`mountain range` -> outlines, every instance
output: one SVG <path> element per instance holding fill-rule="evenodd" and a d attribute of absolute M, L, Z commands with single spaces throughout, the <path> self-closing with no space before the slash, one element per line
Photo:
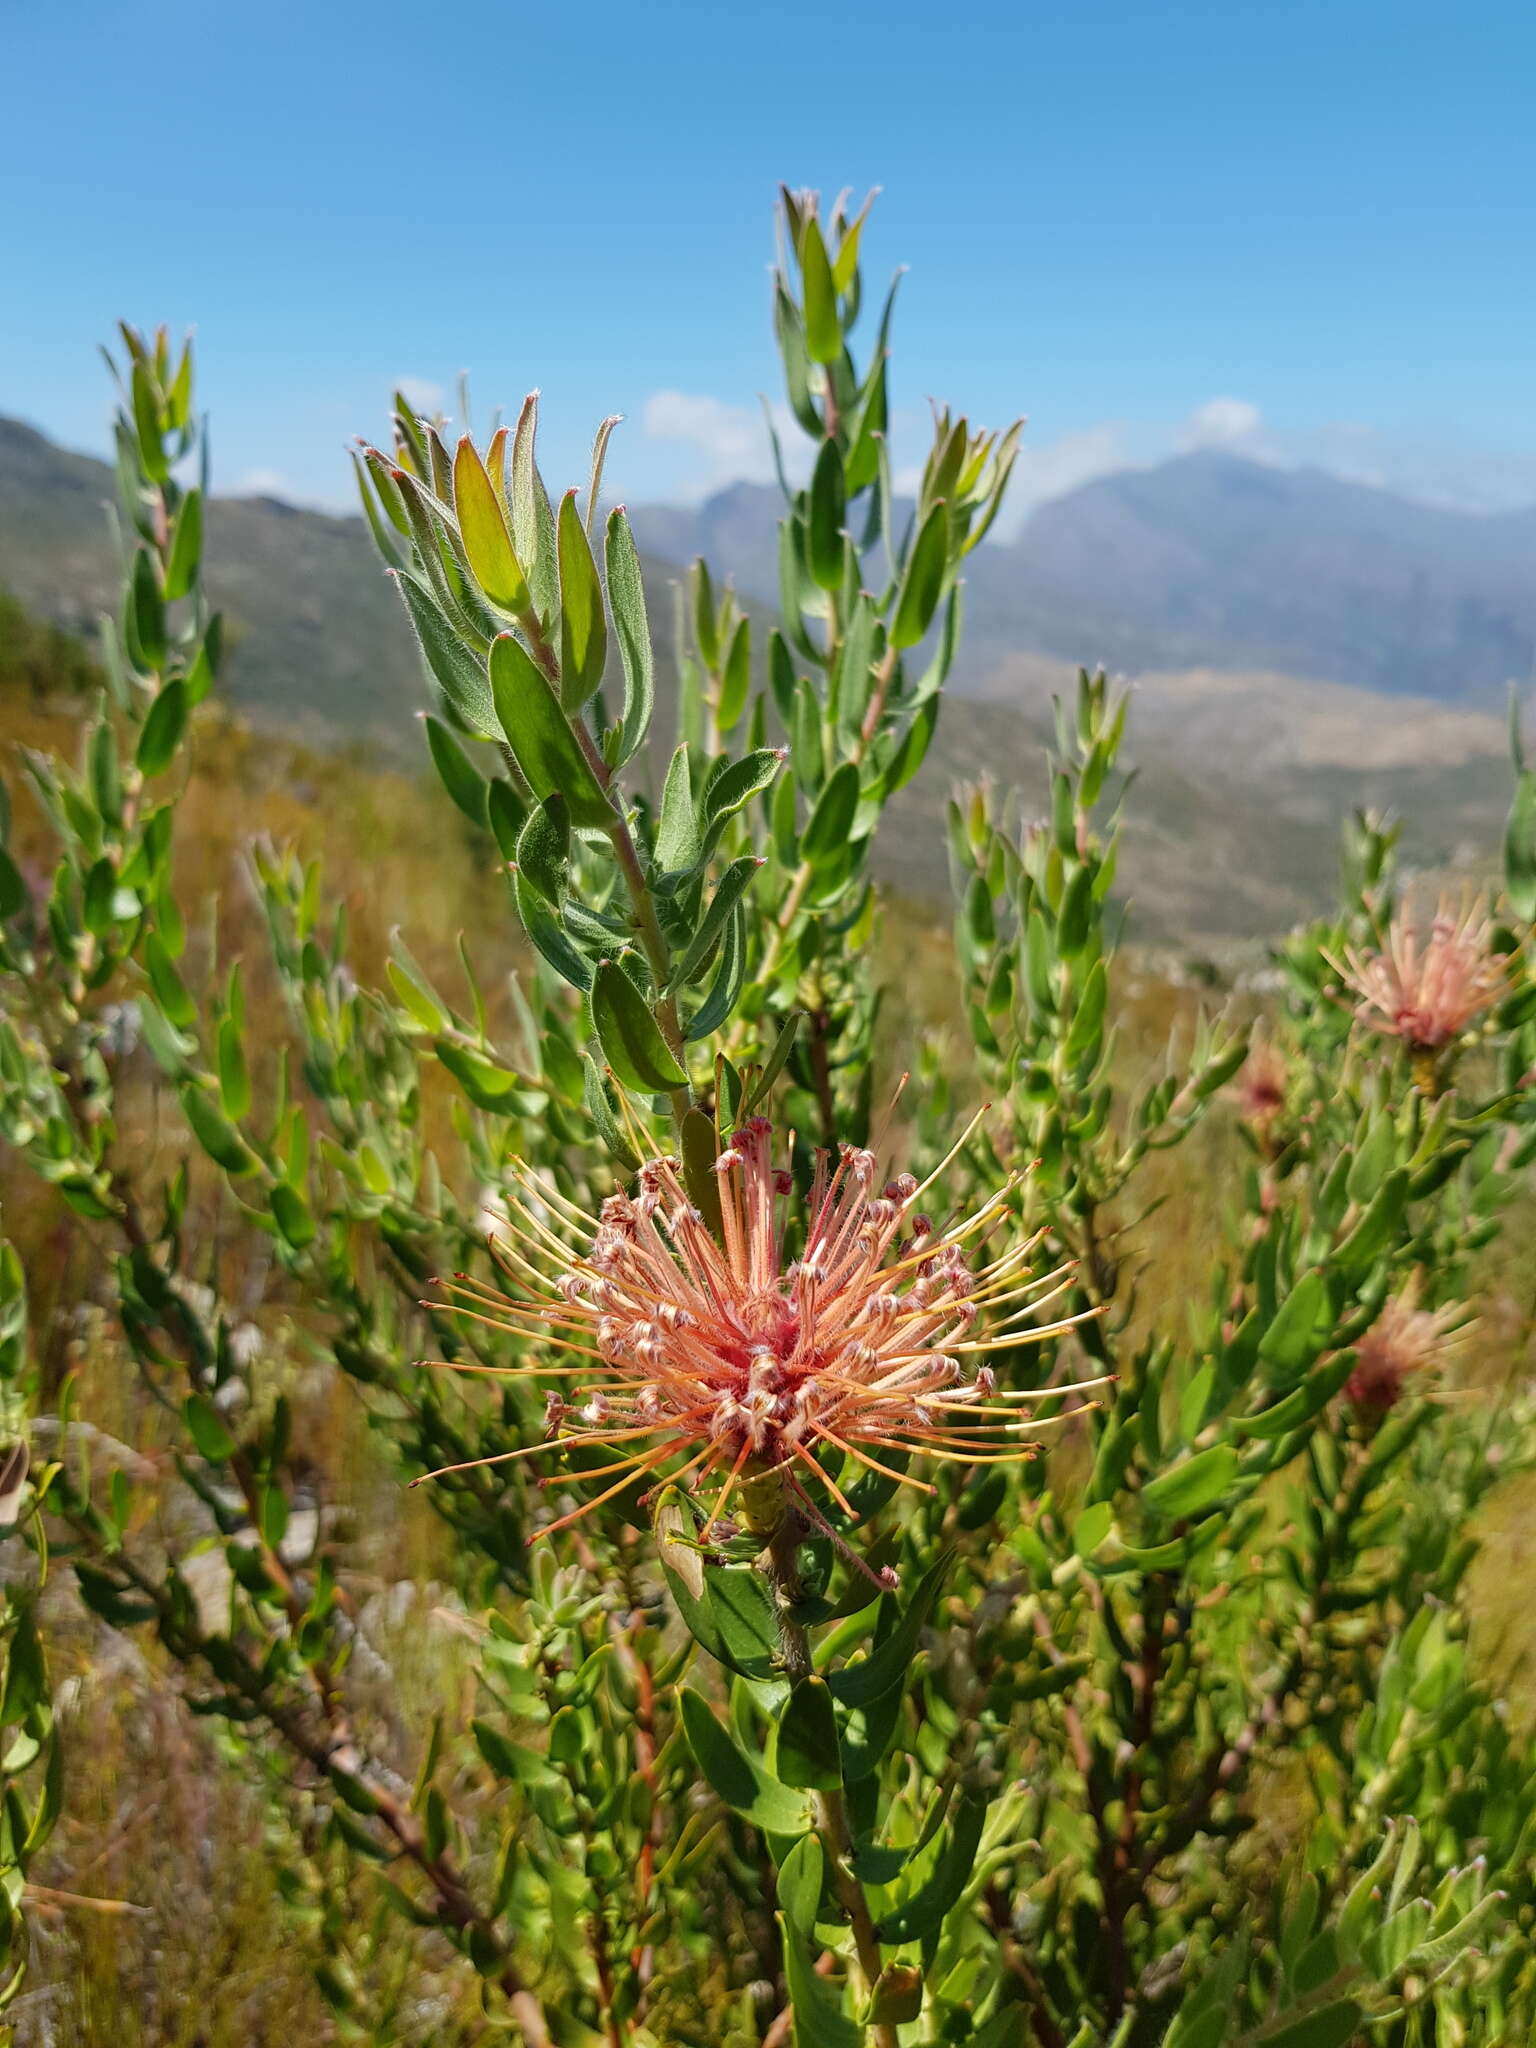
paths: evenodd
<path fill-rule="evenodd" d="M 1208 667 L 1260 669 L 1455 702 L 1490 702 L 1536 675 L 1536 508 L 1480 515 L 1427 505 L 1309 468 L 1285 470 L 1209 449 L 1103 477 L 1035 507 L 1011 541 L 979 548 L 968 561 L 966 639 L 957 684 L 985 692 L 1001 658 L 1023 649 L 1135 671 Z M 771 602 L 776 597 L 777 488 L 737 483 L 691 510 L 668 506 L 631 509 L 640 545 L 667 559 L 685 561 L 700 553 L 744 590 Z"/>
<path fill-rule="evenodd" d="M 1495 843 L 1510 782 L 1500 703 L 1509 681 L 1529 678 L 1536 630 L 1536 512 L 1487 517 L 1441 512 L 1312 472 L 1283 472 L 1204 453 L 1098 481 L 1035 511 L 1012 541 L 978 548 L 968 563 L 966 647 L 932 757 L 881 836 L 884 873 L 900 889 L 930 897 L 944 888 L 943 800 L 953 783 L 985 773 L 1038 804 L 1050 700 L 1080 659 L 1104 660 L 1134 675 L 1133 749 L 1139 770 L 1122 873 L 1135 876 L 1135 918 L 1143 935 L 1203 943 L 1277 931 L 1327 898 L 1340 818 L 1358 803 L 1403 811 L 1412 858 L 1436 866 Z M 327 742 L 360 739 L 397 753 L 426 697 L 409 634 L 360 522 L 262 498 L 218 498 L 206 517 L 210 591 L 234 628 L 226 687 L 253 724 Z M 116 549 L 107 513 L 114 482 L 107 464 L 60 448 L 22 422 L 0 418 L 0 582 L 39 615 L 79 628 L 116 601 Z M 672 668 L 670 584 L 699 549 L 750 598 L 773 599 L 776 492 L 741 484 L 696 508 L 635 508 L 661 673 Z"/>

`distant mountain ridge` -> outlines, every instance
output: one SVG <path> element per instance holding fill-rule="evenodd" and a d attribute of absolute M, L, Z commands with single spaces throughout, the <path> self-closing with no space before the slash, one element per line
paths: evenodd
<path fill-rule="evenodd" d="M 1225 545 L 1232 562 L 1228 593 L 1191 614 L 1188 597 L 1219 543 L 1184 532 L 1174 510 L 1158 514 L 1155 471 L 1137 480 L 1109 479 L 1074 495 L 1054 543 L 1038 514 L 1016 543 L 972 556 L 965 694 L 951 695 L 929 763 L 898 799 L 879 842 L 877 869 L 895 887 L 931 899 L 947 887 L 943 804 L 954 783 L 985 773 L 1029 808 L 1040 801 L 1050 695 L 1068 684 L 1076 659 L 1103 655 L 1139 672 L 1131 744 L 1141 776 L 1130 812 L 1122 874 L 1134 880 L 1136 932 L 1189 945 L 1274 933 L 1328 901 L 1340 818 L 1359 803 L 1403 811 L 1410 859 L 1436 867 L 1494 847 L 1508 800 L 1510 767 L 1494 682 L 1414 698 L 1395 674 L 1396 697 L 1230 656 L 1204 667 L 1149 650 L 1243 642 L 1230 615 L 1242 577 L 1264 584 L 1263 564 L 1242 559 L 1278 514 L 1272 509 Z M 254 725 L 328 742 L 368 739 L 413 759 L 414 715 L 429 697 L 410 636 L 360 518 L 335 517 L 260 498 L 215 499 L 206 515 L 210 592 L 232 624 L 226 696 Z M 115 493 L 107 464 L 58 448 L 30 427 L 0 418 L 0 582 L 44 618 L 85 629 L 117 599 L 117 567 L 105 508 Z M 671 687 L 674 562 L 704 539 L 714 568 L 735 571 L 744 593 L 763 589 L 760 552 L 777 516 L 777 493 L 742 485 L 698 513 L 674 513 L 670 527 L 642 517 L 643 564 L 663 698 L 657 721 L 663 745 Z M 1160 545 L 1163 570 L 1105 578 L 1124 528 Z M 1181 471 L 1186 497 L 1213 490 L 1208 468 Z M 1503 522 L 1502 564 L 1518 560 L 1519 518 Z M 1287 608 L 1277 600 L 1264 615 L 1266 630 L 1283 641 Z M 1159 608 L 1166 616 L 1156 632 L 1133 625 Z M 1491 596 L 1474 618 L 1502 617 Z M 1294 609 L 1309 617 L 1305 591 L 1294 592 Z"/>
<path fill-rule="evenodd" d="M 1284 470 L 1203 450 L 1146 469 L 1119 471 L 1036 508 L 1012 541 L 979 548 L 967 562 L 966 639 L 957 684 L 983 693 L 1002 657 L 1023 650 L 1131 670 L 1206 667 L 1262 669 L 1454 702 L 1489 703 L 1536 674 L 1536 509 L 1482 515 L 1437 508 L 1311 469 Z M 779 495 L 772 486 L 739 484 L 719 493 L 692 512 L 645 506 L 630 509 L 640 543 L 677 561 L 701 552 L 746 591 L 771 599 L 777 586 L 774 541 Z"/>

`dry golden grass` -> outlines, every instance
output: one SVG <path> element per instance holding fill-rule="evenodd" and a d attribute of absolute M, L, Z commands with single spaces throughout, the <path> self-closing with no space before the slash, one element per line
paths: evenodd
<path fill-rule="evenodd" d="M 185 1703 L 193 1682 L 142 1635 L 121 1638 L 81 1612 L 58 1571 L 49 1598 L 68 1758 L 67 1810 L 39 1878 L 33 1970 L 16 2016 L 27 2048 L 247 2048 L 342 2039 L 310 1979 L 311 1949 L 273 1893 L 273 1866 L 293 1845 L 270 1834 L 251 1759 Z M 220 958 L 247 957 L 251 1015 L 268 994 L 260 913 L 243 875 L 247 847 L 258 833 L 323 858 L 327 896 L 346 905 L 360 974 L 380 978 L 394 925 L 449 997 L 463 1001 L 455 940 L 466 930 L 489 993 L 519 957 L 493 859 L 437 791 L 357 757 L 326 757 L 211 721 L 202 731 L 180 815 L 178 890 L 186 907 L 217 905 Z M 370 1744 L 405 1767 L 433 1711 L 462 1728 L 474 1706 L 469 1642 L 454 1600 L 448 1534 L 423 1496 L 406 1492 L 347 1381 L 314 1366 L 279 1303 L 256 1311 L 266 1335 L 265 1392 L 288 1392 L 309 1457 L 331 1477 L 338 1508 L 329 1532 L 363 1601 L 369 1655 L 356 1664 Z M 4 1224 L 26 1258 L 46 1385 L 77 1374 L 81 1419 L 143 1459 L 170 1461 L 170 1424 L 138 1383 L 104 1312 L 102 1239 L 0 1161 Z M 1242 1167 L 1227 1113 L 1220 1109 L 1187 1147 L 1153 1158 L 1123 1214 L 1121 1252 L 1135 1273 L 1137 1328 L 1182 1331 L 1188 1303 L 1208 1292 Z M 882 1024 L 881 1064 L 899 1073 L 926 1033 L 941 1033 L 961 1100 L 972 1094 L 947 929 L 926 908 L 892 903 L 882 921 L 876 965 L 892 992 Z M 1486 1550 L 1474 1576 L 1475 1645 L 1486 1669 L 1530 1708 L 1536 1622 L 1522 1588 L 1536 1530 L 1529 1482 L 1500 1487 L 1480 1519 Z M 1533 1367 L 1531 1277 L 1515 1236 L 1485 1273 L 1485 1342 L 1475 1373 L 1482 1398 Z M 1133 1085 L 1153 1076 L 1170 1035 L 1190 1032 L 1201 996 L 1140 966 L 1125 976 L 1118 1078 Z M 451 2045 L 478 2039 L 465 1990 L 429 1941 L 412 1953 L 395 1938 L 406 2003 L 388 2039 Z M 145 1079 L 125 1095 L 126 1142 L 139 1164 L 172 1156 Z M 9 719 L 17 741 L 74 754 L 80 725 L 70 713 L 25 707 Z M 184 1544 L 189 1530 L 156 1521 L 173 1510 L 146 1504 L 136 1537 Z M 23 860 L 41 855 L 40 822 L 23 808 L 16 837 Z M 230 1244 L 222 1277 L 239 1300 L 249 1248 Z M 213 1231 L 212 1188 L 206 1188 L 198 1227 Z M 205 962 L 211 927 L 188 919 Z M 76 1904 L 65 1893 L 121 1905 Z"/>

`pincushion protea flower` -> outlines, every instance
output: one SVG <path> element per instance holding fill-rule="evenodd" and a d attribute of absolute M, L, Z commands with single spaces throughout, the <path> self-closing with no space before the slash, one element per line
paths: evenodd
<path fill-rule="evenodd" d="M 1417 1272 L 1401 1292 L 1387 1299 L 1375 1321 L 1356 1343 L 1356 1366 L 1345 1386 L 1345 1398 L 1356 1408 L 1369 1414 L 1381 1415 L 1398 1403 L 1410 1378 L 1445 1364 L 1467 1332 L 1468 1320 L 1466 1305 L 1456 1302 L 1431 1311 L 1420 1307 L 1421 1277 Z"/>
<path fill-rule="evenodd" d="M 1291 1083 L 1290 1066 L 1281 1048 L 1260 1028 L 1256 1028 L 1251 1038 L 1249 1052 L 1229 1092 L 1229 1096 L 1238 1115 L 1262 1142 L 1266 1140 L 1285 1107 Z"/>
<path fill-rule="evenodd" d="M 1371 953 L 1349 948 L 1335 966 L 1357 998 L 1356 1016 L 1381 1034 L 1399 1037 L 1414 1055 L 1434 1055 L 1460 1036 L 1497 998 L 1505 985 L 1506 963 L 1491 950 L 1491 922 L 1472 906 L 1458 915 L 1443 898 L 1426 938 L 1422 940 L 1407 908 L 1399 908 L 1391 920 L 1385 948 Z"/>
<path fill-rule="evenodd" d="M 496 1463 L 583 1441 L 622 1453 L 606 1491 L 538 1533 L 551 1534 L 640 1479 L 720 1483 L 711 1525 L 738 1501 L 748 1529 L 767 1540 L 792 1501 L 816 1528 L 832 1533 L 806 1490 L 814 1483 L 851 1516 L 854 1510 L 830 1468 L 847 1460 L 931 1493 L 932 1486 L 883 1462 L 891 1452 L 914 1451 L 934 1460 L 980 1465 L 1032 1455 L 1017 1406 L 1042 1394 L 999 1391 L 984 1354 L 1051 1336 L 1078 1319 L 1037 1326 L 1029 1320 L 1070 1283 L 1067 1269 L 1030 1278 L 1031 1239 L 973 1267 L 966 1254 L 1007 1217 L 1015 1179 L 966 1219 L 942 1231 L 915 1206 L 930 1183 L 904 1173 L 878 1189 L 875 1155 L 859 1148 L 817 1157 L 798 1256 L 785 1263 L 793 1179 L 773 1162 L 769 1121 L 752 1118 L 720 1153 L 713 1167 L 721 1198 L 718 1241 L 685 1190 L 676 1161 L 658 1158 L 640 1169 L 636 1192 L 611 1195 L 595 1222 L 529 1168 L 507 1205 L 514 1229 L 491 1248 L 515 1295 L 460 1277 L 446 1289 L 458 1313 L 526 1337 L 544 1337 L 562 1357 L 505 1368 L 507 1375 L 575 1382 L 547 1395 L 548 1439 L 472 1463 Z"/>

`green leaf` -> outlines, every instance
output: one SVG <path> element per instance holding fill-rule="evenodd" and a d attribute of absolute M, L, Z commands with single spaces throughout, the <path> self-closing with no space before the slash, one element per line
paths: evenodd
<path fill-rule="evenodd" d="M 519 875 L 540 898 L 557 909 L 563 897 L 568 872 L 570 833 L 568 810 L 563 797 L 557 794 L 547 797 L 530 811 L 517 841 L 516 862 Z"/>
<path fill-rule="evenodd" d="M 499 776 L 489 780 L 487 787 L 487 818 L 502 858 L 508 862 L 515 861 L 517 840 L 527 816 L 527 806 L 522 795 L 508 779 Z"/>
<path fill-rule="evenodd" d="M 723 666 L 715 712 L 716 729 L 722 734 L 730 732 L 739 721 L 746 706 L 751 684 L 751 622 L 744 616 L 735 626 Z"/>
<path fill-rule="evenodd" d="M 578 712 L 601 687 L 607 656 L 607 630 L 603 594 L 592 550 L 576 505 L 574 488 L 563 497 L 558 517 L 558 549 L 561 613 L 561 703 L 567 712 Z"/>
<path fill-rule="evenodd" d="M 1078 1556 L 1086 1558 L 1099 1548 L 1108 1536 L 1113 1523 L 1113 1504 L 1108 1500 L 1101 1500 L 1083 1509 L 1077 1517 L 1072 1530 L 1073 1547 Z"/>
<path fill-rule="evenodd" d="M 743 1118 L 751 1114 L 758 1104 L 766 1099 L 787 1062 L 795 1044 L 800 1024 L 804 1021 L 805 1011 L 795 1009 L 780 1026 L 767 1059 L 745 1095 L 738 1115 Z"/>
<path fill-rule="evenodd" d="M 776 1886 L 778 1904 L 789 1923 L 810 1939 L 813 1934 L 824 1881 L 824 1854 L 819 1837 L 812 1832 L 796 1843 L 779 1867 Z"/>
<path fill-rule="evenodd" d="M 1311 1370 L 1304 1382 L 1280 1400 L 1253 1416 L 1234 1418 L 1233 1426 L 1240 1435 L 1266 1441 L 1279 1439 L 1312 1419 L 1342 1389 L 1354 1368 L 1356 1360 L 1353 1351 L 1346 1351 Z"/>
<path fill-rule="evenodd" d="M 786 757 L 782 749 L 764 748 L 752 751 L 717 775 L 704 793 L 704 806 L 708 826 L 712 830 L 775 781 Z"/>
<path fill-rule="evenodd" d="M 641 1162 L 618 1118 L 611 1085 L 589 1053 L 582 1054 L 584 1104 L 598 1134 L 612 1156 L 629 1171 L 637 1171 Z"/>
<path fill-rule="evenodd" d="M 678 1696 L 684 1731 L 697 1763 L 718 1795 L 751 1823 L 769 1833 L 799 1836 L 812 1824 L 809 1800 L 778 1781 L 738 1747 L 700 1693 L 686 1688 Z"/>
<path fill-rule="evenodd" d="M 471 1724 L 471 1732 L 485 1762 L 495 1775 L 505 1781 L 533 1788 L 554 1789 L 563 1786 L 564 1781 L 541 1754 L 512 1740 L 489 1722 L 475 1718 Z"/>
<path fill-rule="evenodd" d="M 144 962 L 157 1002 L 172 1025 L 183 1031 L 191 1031 L 198 1022 L 197 1006 L 157 932 L 151 930 L 145 937 L 143 954 Z"/>
<path fill-rule="evenodd" d="M 224 1463 L 235 1455 L 237 1448 L 236 1442 L 211 1402 L 200 1394 L 192 1394 L 184 1403 L 183 1416 L 189 1434 L 199 1454 L 210 1463 Z"/>
<path fill-rule="evenodd" d="M 518 640 L 508 633 L 493 640 L 489 661 L 490 682 L 497 720 L 535 797 L 544 798 L 557 793 L 564 796 L 574 825 L 595 826 L 612 824 L 614 812 L 547 680 Z"/>
<path fill-rule="evenodd" d="M 455 724 L 482 738 L 493 739 L 501 737 L 484 660 L 457 635 L 429 589 L 411 571 L 399 570 L 392 572 L 411 622 L 429 677 L 437 685 L 442 706 Z"/>
<path fill-rule="evenodd" d="M 721 876 L 705 914 L 674 969 L 669 986 L 674 990 L 686 987 L 702 972 L 732 912 L 754 876 L 766 864 L 757 855 L 745 855 L 730 864 Z"/>
<path fill-rule="evenodd" d="M 730 1017 L 745 985 L 749 957 L 743 905 L 738 901 L 729 915 L 722 940 L 714 982 L 704 1000 L 687 1021 L 684 1036 L 691 1044 L 705 1039 L 720 1029 Z"/>
<path fill-rule="evenodd" d="M 935 695 L 926 700 L 917 710 L 902 736 L 885 771 L 882 789 L 883 797 L 887 800 L 908 784 L 920 769 L 928 751 L 937 726 L 940 704 L 939 696 Z"/>
<path fill-rule="evenodd" d="M 521 1084 L 518 1075 L 475 1050 L 445 1039 L 435 1045 L 436 1056 L 475 1106 L 491 1114 L 506 1115 Z"/>
<path fill-rule="evenodd" d="M 467 818 L 483 829 L 488 823 L 488 783 L 471 764 L 463 749 L 441 721 L 429 715 L 425 720 L 429 748 L 440 779 L 454 803 Z"/>
<path fill-rule="evenodd" d="M 837 441 L 829 437 L 822 445 L 810 483 L 807 557 L 812 576 L 819 588 L 830 592 L 840 588 L 844 575 L 846 500 L 843 461 Z"/>
<path fill-rule="evenodd" d="M 302 1249 L 314 1240 L 317 1230 L 315 1219 L 301 1194 L 286 1182 L 276 1182 L 270 1191 L 269 1200 L 273 1218 L 282 1237 L 293 1249 Z"/>
<path fill-rule="evenodd" d="M 835 1699 L 847 1707 L 864 1706 L 905 1684 L 920 1633 L 927 1621 L 950 1561 L 950 1553 L 945 1552 L 924 1576 L 891 1633 L 867 1657 L 829 1675 L 827 1683 Z"/>
<path fill-rule="evenodd" d="M 530 940 L 542 956 L 573 986 L 584 991 L 591 987 L 592 964 L 571 939 L 557 916 L 519 874 L 514 879 L 514 894 L 519 918 Z"/>
<path fill-rule="evenodd" d="M 974 1873 L 987 1807 L 985 1798 L 966 1790 L 959 1799 L 953 1820 L 936 1839 L 938 1850 L 914 1858 L 903 1876 L 910 1876 L 916 1890 L 883 1918 L 877 1932 L 882 1942 L 894 1943 L 923 1938 L 936 1930 L 961 1896 Z"/>
<path fill-rule="evenodd" d="M 1216 1444 L 1179 1462 L 1146 1485 L 1140 1497 L 1147 1511 L 1164 1519 L 1186 1519 L 1202 1513 L 1224 1495 L 1238 1479 L 1240 1468 L 1237 1453 L 1229 1444 Z"/>
<path fill-rule="evenodd" d="M 687 874 L 697 866 L 704 852 L 692 787 L 689 748 L 685 742 L 679 745 L 672 756 L 663 790 L 654 853 L 657 868 L 665 874 Z"/>
<path fill-rule="evenodd" d="M 196 578 L 202 548 L 202 492 L 194 486 L 187 493 L 178 513 L 166 570 L 164 597 L 168 603 L 185 597 L 190 591 Z"/>
<path fill-rule="evenodd" d="M 890 636 L 892 645 L 903 651 L 921 641 L 929 628 L 941 597 L 948 564 L 948 511 L 942 500 L 931 508 L 922 525 L 904 571 Z"/>
<path fill-rule="evenodd" d="M 174 679 L 164 685 L 153 701 L 140 732 L 135 753 L 135 761 L 140 772 L 147 777 L 159 775 L 171 764 L 185 734 L 190 710 L 184 681 Z"/>
<path fill-rule="evenodd" d="M 131 399 L 139 456 L 145 475 L 154 483 L 163 483 L 169 478 L 170 466 L 163 447 L 160 394 L 150 366 L 143 357 L 135 355 L 131 375 Z"/>
<path fill-rule="evenodd" d="M 794 2048 L 861 2048 L 866 2039 L 865 2028 L 854 2023 L 843 2011 L 841 1994 L 835 1985 L 816 1972 L 812 1947 L 782 1911 L 778 1916 L 781 1929 L 786 1983 L 794 2016 Z"/>
<path fill-rule="evenodd" d="M 221 1099 L 225 1114 L 237 1123 L 250 1111 L 252 1097 L 251 1083 L 240 1027 L 235 1017 L 227 1016 L 220 1021 L 217 1037 L 217 1066 Z"/>
<path fill-rule="evenodd" d="M 806 346 L 812 361 L 831 365 L 840 359 L 843 349 L 843 339 L 832 272 L 819 222 L 813 215 L 805 220 L 799 251 L 803 285 Z"/>
<path fill-rule="evenodd" d="M 1352 1276 L 1366 1272 L 1401 1235 L 1409 1195 L 1411 1175 L 1405 1167 L 1389 1174 L 1351 1232 L 1334 1248 L 1333 1261 L 1342 1273 Z"/>
<path fill-rule="evenodd" d="M 1519 774 L 1504 839 L 1505 886 L 1510 904 L 1517 917 L 1526 921 L 1536 920 L 1536 770 L 1524 769 Z"/>
<path fill-rule="evenodd" d="M 719 1179 L 714 1169 L 718 1153 L 718 1144 L 714 1116 L 697 1105 L 688 1110 L 682 1120 L 680 1135 L 684 1180 L 690 1199 L 702 1215 L 707 1229 L 718 1245 L 725 1242 Z"/>
<path fill-rule="evenodd" d="M 1354 2039 L 1364 2017 L 1364 2009 L 1355 1999 L 1343 1999 L 1332 2002 L 1301 2017 L 1284 2020 L 1247 2037 L 1253 2048 L 1346 2048 Z"/>
<path fill-rule="evenodd" d="M 1302 1372 L 1324 1347 L 1333 1321 L 1324 1275 L 1314 1269 L 1305 1273 L 1279 1307 L 1259 1343 L 1258 1354 L 1284 1377 Z"/>
<path fill-rule="evenodd" d="M 654 709 L 654 663 L 640 563 L 629 522 L 621 508 L 610 514 L 605 533 L 605 560 L 609 599 L 625 677 L 625 693 L 613 766 L 622 766 L 637 751 L 647 735 Z"/>
<path fill-rule="evenodd" d="M 593 1025 L 604 1059 L 623 1085 L 650 1092 L 687 1088 L 688 1076 L 668 1046 L 644 998 L 624 970 L 613 961 L 600 962 L 593 979 L 591 997 Z"/>
<path fill-rule="evenodd" d="M 37 1630 L 31 1602 L 27 1601 L 19 1606 L 8 1645 L 3 1691 L 0 1695 L 0 1725 L 11 1726 L 21 1721 L 48 1696 L 48 1680 L 41 1639 Z"/>
<path fill-rule="evenodd" d="M 0 846 L 0 921 L 14 917 L 26 906 L 29 899 L 27 887 L 19 869 L 4 846 Z"/>
<path fill-rule="evenodd" d="M 841 1783 L 841 1761 L 832 1697 L 824 1680 L 812 1674 L 796 1685 L 780 1719 L 775 1760 L 778 1776 L 786 1785 L 808 1789 L 832 1789 Z"/>
<path fill-rule="evenodd" d="M 482 460 L 467 434 L 458 443 L 453 470 L 454 508 L 468 563 L 482 591 L 499 609 L 517 616 L 529 607 L 529 591 L 526 576 L 514 550 L 501 501 Z"/>
<path fill-rule="evenodd" d="M 845 760 L 833 773 L 824 786 L 812 811 L 801 839 L 801 857 L 814 864 L 825 862 L 841 854 L 848 845 L 860 796 L 860 773 L 856 764 Z"/>
<path fill-rule="evenodd" d="M 183 1111 L 194 1135 L 208 1156 L 232 1175 L 243 1176 L 256 1171 L 257 1161 L 239 1134 L 194 1081 L 182 1084 L 179 1092 Z"/>

